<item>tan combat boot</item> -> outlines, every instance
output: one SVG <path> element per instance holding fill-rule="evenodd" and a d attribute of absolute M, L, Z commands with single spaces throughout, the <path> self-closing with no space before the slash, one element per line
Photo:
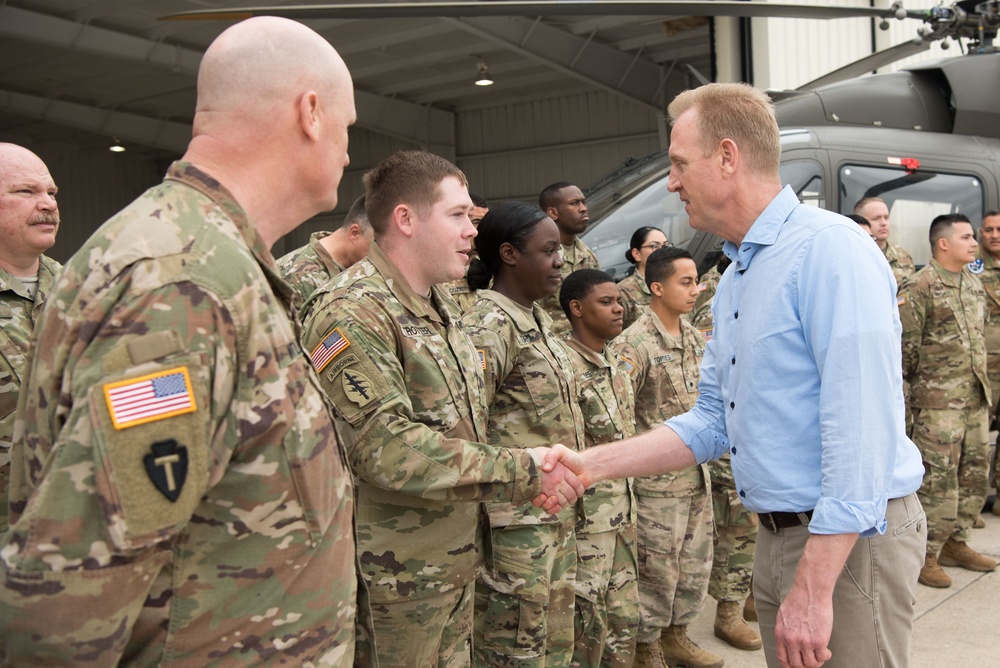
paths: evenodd
<path fill-rule="evenodd" d="M 724 664 L 724 659 L 701 648 L 687 637 L 687 625 L 671 625 L 662 632 L 660 643 L 664 658 L 669 665 L 676 668 L 722 668 Z"/>
<path fill-rule="evenodd" d="M 714 627 L 714 635 L 718 638 L 738 649 L 750 651 L 760 649 L 762 645 L 761 639 L 757 632 L 746 623 L 742 616 L 739 601 L 718 601 Z"/>
<path fill-rule="evenodd" d="M 982 529 L 986 527 L 985 521 L 981 514 L 979 514 L 974 521 L 972 528 L 977 529 Z"/>
<path fill-rule="evenodd" d="M 993 571 L 997 566 L 997 561 L 976 552 L 965 543 L 949 538 L 943 547 L 939 559 L 939 564 L 947 566 L 958 566 L 972 571 L 985 572 Z"/>
<path fill-rule="evenodd" d="M 936 557 L 930 555 L 926 555 L 924 564 L 921 570 L 918 578 L 918 582 L 926 586 L 938 588 L 947 588 L 951 586 L 952 581 L 949 575 L 943 571 Z"/>
<path fill-rule="evenodd" d="M 633 668 L 668 668 L 663 655 L 659 642 L 651 643 L 638 643 L 636 647 L 636 656 Z"/>
<path fill-rule="evenodd" d="M 758 617 L 756 612 L 754 595 L 751 591 L 747 599 L 745 600 L 743 608 L 743 616 L 746 621 L 753 622 L 758 622 Z"/>

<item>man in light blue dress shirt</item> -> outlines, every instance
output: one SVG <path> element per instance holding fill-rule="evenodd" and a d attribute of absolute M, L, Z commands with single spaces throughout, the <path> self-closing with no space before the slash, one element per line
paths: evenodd
<path fill-rule="evenodd" d="M 893 274 L 871 239 L 845 217 L 801 204 L 791 188 L 782 188 L 778 172 L 780 149 L 777 125 L 768 97 L 744 84 L 714 84 L 680 94 L 667 109 L 672 119 L 670 190 L 679 193 L 694 229 L 710 231 L 727 240 L 724 251 L 734 261 L 721 279 L 713 305 L 714 331 L 703 361 L 699 401 L 691 411 L 666 422 L 664 426 L 623 442 L 578 453 L 560 447 L 552 453 L 576 471 L 585 485 L 606 478 L 649 475 L 692 465 L 729 453 L 740 498 L 762 518 L 754 571 L 754 591 L 768 666 L 908 666 L 916 579 L 923 561 L 927 522 L 915 494 L 923 475 L 920 454 L 905 434 L 899 320 Z"/>

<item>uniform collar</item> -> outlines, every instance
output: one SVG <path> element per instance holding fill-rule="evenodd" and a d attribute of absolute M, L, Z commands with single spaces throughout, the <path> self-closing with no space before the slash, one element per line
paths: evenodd
<path fill-rule="evenodd" d="M 519 331 L 526 333 L 543 328 L 551 330 L 552 318 L 539 306 L 538 302 L 534 302 L 530 310 L 526 309 L 521 305 L 501 293 L 491 289 L 477 291 L 478 296 L 492 301 L 508 314 Z"/>
<path fill-rule="evenodd" d="M 460 317 L 457 308 L 450 296 L 438 285 L 432 286 L 430 299 L 425 298 L 414 291 L 404 276 L 386 255 L 377 242 L 372 242 L 367 259 L 382 276 L 393 295 L 414 317 L 426 318 L 447 325 L 458 321 Z"/>
<path fill-rule="evenodd" d="M 609 349 L 606 344 L 600 354 L 576 339 L 572 336 L 565 340 L 567 346 L 578 352 L 582 357 L 595 366 L 605 368 L 613 368 L 609 358 Z"/>

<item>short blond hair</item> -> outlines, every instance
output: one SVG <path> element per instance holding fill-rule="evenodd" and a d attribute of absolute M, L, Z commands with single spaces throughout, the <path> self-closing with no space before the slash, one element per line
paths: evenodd
<path fill-rule="evenodd" d="M 728 138 L 735 142 L 752 170 L 769 175 L 777 175 L 781 151 L 778 127 L 771 101 L 767 95 L 744 83 L 713 83 L 682 92 L 668 106 L 668 114 L 672 125 L 683 113 L 693 108 L 698 111 L 698 126 L 705 156 L 711 154 L 722 140 Z"/>

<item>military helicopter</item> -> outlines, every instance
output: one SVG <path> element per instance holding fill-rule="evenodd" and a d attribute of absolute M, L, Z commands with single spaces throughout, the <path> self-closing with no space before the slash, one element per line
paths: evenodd
<path fill-rule="evenodd" d="M 920 20 L 914 40 L 862 59 L 795 90 L 771 92 L 782 133 L 781 179 L 794 187 L 803 202 L 849 214 L 855 202 L 866 196 L 881 196 L 890 207 L 894 242 L 908 248 L 919 265 L 930 259 L 926 231 L 933 215 L 961 211 L 977 224 L 985 211 L 1000 208 L 1000 55 L 993 46 L 1000 23 L 1000 0 L 968 0 L 917 11 L 905 9 L 900 1 L 883 8 L 743 2 L 681 2 L 669 0 L 612 0 L 525 2 L 514 0 L 488 1 L 303 5 L 193 11 L 164 18 L 237 19 L 257 15 L 273 15 L 299 19 L 330 18 L 445 17 L 564 15 L 671 15 L 812 18 L 870 17 L 879 20 L 884 31 L 892 20 Z M 632 159 L 587 189 L 591 222 L 582 239 L 596 252 L 603 267 L 620 279 L 629 267 L 624 257 L 632 231 L 643 225 L 659 226 L 674 244 L 686 244 L 704 270 L 718 254 L 721 240 L 690 229 L 680 198 L 666 190 L 669 161 L 664 151 L 639 160 Z M 893 73 L 858 76 L 925 48 L 932 40 L 966 43 L 966 55 L 918 65 Z"/>

